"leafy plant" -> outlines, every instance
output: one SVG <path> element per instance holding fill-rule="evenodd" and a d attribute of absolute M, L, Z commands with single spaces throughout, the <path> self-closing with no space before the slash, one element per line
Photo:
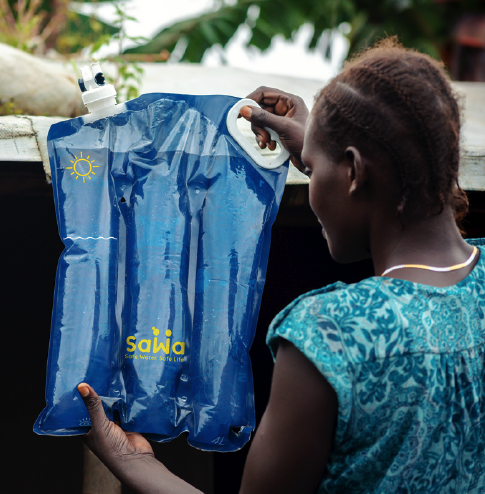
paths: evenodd
<path fill-rule="evenodd" d="M 458 2 L 440 2 L 433 0 L 239 0 L 230 4 L 219 1 L 214 10 L 200 16 L 178 22 L 162 30 L 147 44 L 125 50 L 126 54 L 157 53 L 167 49 L 172 54 L 179 43 L 187 45 L 181 60 L 191 62 L 200 62 L 205 51 L 212 46 L 218 44 L 224 48 L 241 24 L 245 24 L 251 29 L 252 35 L 248 44 L 266 51 L 276 33 L 288 39 L 306 22 L 314 25 L 314 33 L 308 47 L 314 49 L 323 32 L 330 32 L 343 23 L 350 24 L 350 30 L 347 34 L 350 44 L 349 55 L 371 44 L 376 40 L 387 35 L 397 35 L 405 46 L 416 48 L 435 57 L 439 56 L 447 40 L 451 27 L 461 13 L 483 9 L 483 2 L 479 0 L 465 0 Z M 328 38 L 327 56 L 330 54 L 331 34 Z"/>
<path fill-rule="evenodd" d="M 15 102 L 14 101 L 12 97 L 11 99 L 5 100 L 1 100 L 0 98 L 0 116 L 11 115 L 19 115 L 23 113 L 22 109 L 16 106 Z"/>
<path fill-rule="evenodd" d="M 48 49 L 53 48 L 60 53 L 71 53 L 76 52 L 94 43 L 100 36 L 117 34 L 117 28 L 101 21 L 93 16 L 85 16 L 70 9 L 71 0 L 0 0 L 0 42 L 6 43 L 26 51 L 43 55 Z M 84 2 L 112 2 L 117 0 L 80 0 Z"/>
<path fill-rule="evenodd" d="M 149 41 L 144 37 L 131 37 L 126 34 L 126 21 L 138 22 L 137 18 L 127 15 L 126 7 L 123 3 L 122 5 L 115 5 L 116 15 L 112 25 L 118 30 L 115 34 L 111 35 L 107 34 L 100 37 L 92 46 L 90 50 L 91 57 L 102 47 L 109 44 L 114 40 L 118 45 L 118 54 L 114 56 L 106 57 L 99 60 L 101 62 L 112 62 L 114 65 L 114 76 L 110 78 L 109 74 L 106 75 L 108 82 L 113 84 L 118 94 L 118 101 L 121 102 L 138 97 L 141 83 L 144 72 L 143 68 L 138 64 L 133 62 L 129 62 L 121 57 L 125 43 L 129 41 L 140 43 L 140 41 Z"/>

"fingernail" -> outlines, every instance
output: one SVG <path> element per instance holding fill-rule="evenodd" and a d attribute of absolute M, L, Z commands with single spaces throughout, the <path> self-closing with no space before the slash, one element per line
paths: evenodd
<path fill-rule="evenodd" d="M 243 106 L 240 111 L 241 115 L 245 118 L 250 118 L 252 114 L 252 110 L 251 107 L 247 106 Z"/>
<path fill-rule="evenodd" d="M 88 396 L 89 396 L 89 389 L 87 386 L 83 385 L 79 385 L 77 389 L 82 397 L 85 398 Z"/>

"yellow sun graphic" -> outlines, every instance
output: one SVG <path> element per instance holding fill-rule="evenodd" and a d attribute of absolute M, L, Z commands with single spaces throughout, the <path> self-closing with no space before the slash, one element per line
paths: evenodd
<path fill-rule="evenodd" d="M 90 174 L 95 175 L 93 168 L 99 167 L 92 164 L 96 161 L 94 160 L 89 161 L 90 156 L 87 156 L 87 158 L 83 158 L 81 151 L 79 159 L 75 154 L 75 161 L 70 160 L 74 167 L 67 167 L 67 169 L 73 169 L 72 175 L 76 174 L 76 180 L 81 176 L 84 184 L 86 176 L 91 180 Z"/>

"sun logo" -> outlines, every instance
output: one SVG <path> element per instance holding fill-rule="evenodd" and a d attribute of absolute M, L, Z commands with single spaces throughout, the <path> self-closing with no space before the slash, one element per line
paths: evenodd
<path fill-rule="evenodd" d="M 79 177 L 83 177 L 83 183 L 85 183 L 85 178 L 87 177 L 91 180 L 90 174 L 95 175 L 93 168 L 96 168 L 100 166 L 93 166 L 94 160 L 89 161 L 90 156 L 83 158 L 81 151 L 79 159 L 75 154 L 75 161 L 70 160 L 74 167 L 67 167 L 67 169 L 73 169 L 72 175 L 76 174 L 76 181 Z"/>

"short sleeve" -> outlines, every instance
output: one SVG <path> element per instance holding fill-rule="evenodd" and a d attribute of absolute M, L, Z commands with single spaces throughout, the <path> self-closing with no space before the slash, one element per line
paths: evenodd
<path fill-rule="evenodd" d="M 302 296 L 297 299 L 279 314 L 271 324 L 268 331 L 267 342 L 275 359 L 279 338 L 284 338 L 293 344 L 313 363 L 334 389 L 338 398 L 338 419 L 335 440 L 335 446 L 341 444 L 348 426 L 352 407 L 352 384 L 353 366 L 347 354 L 338 324 L 325 310 L 327 304 L 338 302 L 337 289 L 347 286 L 341 282 Z"/>

